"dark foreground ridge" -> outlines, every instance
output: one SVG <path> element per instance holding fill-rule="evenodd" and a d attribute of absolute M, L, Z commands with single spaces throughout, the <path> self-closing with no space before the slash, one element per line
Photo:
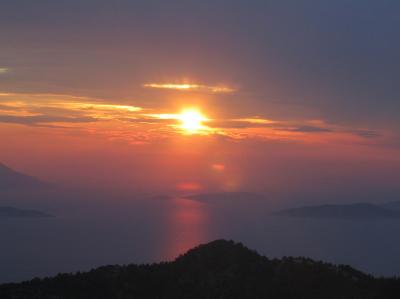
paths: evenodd
<path fill-rule="evenodd" d="M 18 298 L 53 299 L 93 299 L 164 298 L 202 298 L 275 298 L 284 299 L 288 298 L 299 299 L 305 298 L 336 299 L 356 298 L 365 299 L 373 298 L 378 299 L 400 298 L 400 281 L 396 279 L 378 279 L 360 272 L 348 266 L 336 266 L 303 258 L 269 259 L 233 241 L 218 240 L 197 247 L 178 257 L 175 261 L 149 265 L 105 266 L 85 273 L 61 274 L 53 278 L 39 279 L 21 283 L 0 285 L 0 299 Z"/>

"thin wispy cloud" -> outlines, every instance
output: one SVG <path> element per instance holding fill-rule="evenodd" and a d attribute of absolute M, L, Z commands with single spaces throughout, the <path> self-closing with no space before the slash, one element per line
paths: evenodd
<path fill-rule="evenodd" d="M 45 113 L 53 115 L 65 115 L 75 114 L 86 115 L 101 119 L 105 119 L 114 118 L 120 115 L 126 116 L 128 115 L 132 115 L 143 110 L 143 108 L 132 105 L 124 105 L 107 103 L 102 100 L 92 98 L 58 94 L 48 94 L 0 93 L 0 110 L 6 110 L 15 115 L 21 116 L 38 115 Z"/>
<path fill-rule="evenodd" d="M 214 93 L 234 93 L 236 90 L 233 88 L 226 86 L 211 86 L 200 84 L 180 83 L 182 84 L 170 83 L 147 83 L 142 85 L 144 88 L 159 89 L 165 89 L 183 91 L 205 92 Z"/>
<path fill-rule="evenodd" d="M 97 120 L 89 117 L 60 117 L 44 115 L 24 116 L 2 115 L 0 113 L 0 122 L 5 123 L 23 124 L 26 125 L 39 126 L 44 124 L 55 123 L 78 123 L 93 122 Z"/>
<path fill-rule="evenodd" d="M 355 130 L 351 131 L 351 133 L 357 136 L 358 136 L 369 139 L 372 138 L 377 138 L 382 136 L 382 134 L 380 132 L 372 130 Z"/>

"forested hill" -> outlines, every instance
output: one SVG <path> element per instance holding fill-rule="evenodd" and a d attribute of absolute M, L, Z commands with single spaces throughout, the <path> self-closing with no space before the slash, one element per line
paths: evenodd
<path fill-rule="evenodd" d="M 400 298 L 400 281 L 396 279 L 377 279 L 356 270 L 348 266 L 336 266 L 303 258 L 268 259 L 242 245 L 231 241 L 219 240 L 197 247 L 178 257 L 175 261 L 149 265 L 105 266 L 85 273 L 61 274 L 53 278 L 39 279 L 17 284 L 0 285 L 0 298 L 5 299 L 12 298 L 59 299 L 63 298 L 74 299 L 115 299 L 142 298 L 202 298 L 252 298 L 335 299 L 358 298 L 362 299 L 377 298 L 385 299 Z"/>

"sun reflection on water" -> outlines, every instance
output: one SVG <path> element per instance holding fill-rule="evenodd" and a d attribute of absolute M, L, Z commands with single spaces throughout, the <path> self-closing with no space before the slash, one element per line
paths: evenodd
<path fill-rule="evenodd" d="M 170 212 L 167 217 L 167 229 L 166 244 L 161 253 L 163 259 L 164 258 L 170 260 L 175 258 L 189 249 L 197 245 L 206 241 L 207 235 L 208 214 L 206 209 L 206 205 L 198 201 L 182 198 L 176 198 L 172 200 L 172 207 Z"/>

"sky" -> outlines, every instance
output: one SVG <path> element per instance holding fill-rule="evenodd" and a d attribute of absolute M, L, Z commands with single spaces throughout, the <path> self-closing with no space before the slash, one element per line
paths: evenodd
<path fill-rule="evenodd" d="M 98 0 L 42 1 L 6 0 L 0 4 L 0 161 L 16 169 L 59 184 L 114 188 L 156 193 L 171 192 L 252 191 L 285 194 L 292 198 L 311 195 L 318 199 L 336 197 L 345 200 L 381 199 L 393 199 L 400 195 L 398 180 L 400 173 L 400 77 L 399 2 L 387 0 L 322 1 L 216 1 L 111 1 Z"/>

